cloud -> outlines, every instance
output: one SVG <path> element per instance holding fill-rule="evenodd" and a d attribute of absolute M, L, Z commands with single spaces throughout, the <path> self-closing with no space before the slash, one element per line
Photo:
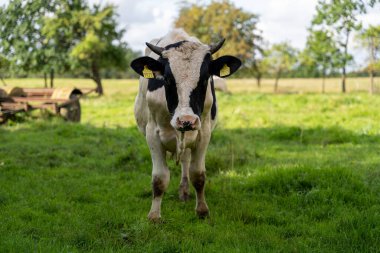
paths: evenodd
<path fill-rule="evenodd" d="M 299 48 L 303 47 L 305 43 L 307 34 L 307 28 L 310 24 L 311 20 L 313 16 L 317 0 L 290 0 L 286 1 L 276 0 L 256 1 L 234 0 L 235 5 L 256 14 L 260 16 L 259 28 L 263 30 L 263 35 L 265 39 L 272 43 L 276 43 L 284 41 L 290 41 L 295 46 Z"/>
<path fill-rule="evenodd" d="M 166 34 L 172 27 L 172 25 L 178 13 L 179 6 L 174 1 L 168 0 L 153 1 L 147 0 L 132 1 L 114 0 L 103 1 L 101 0 L 90 0 L 89 3 L 105 4 L 108 3 L 116 5 L 119 16 L 118 18 L 121 27 L 126 27 L 127 31 L 124 38 L 134 50 L 138 50 L 143 51 L 145 47 L 145 42 L 149 41 L 154 38 L 159 38 Z"/>

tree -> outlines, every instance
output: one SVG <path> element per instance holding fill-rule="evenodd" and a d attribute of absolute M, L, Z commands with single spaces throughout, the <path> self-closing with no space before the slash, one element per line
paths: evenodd
<path fill-rule="evenodd" d="M 81 1 L 75 1 L 71 4 L 63 2 L 63 8 L 59 9 L 53 16 L 47 19 L 43 29 L 44 34 L 52 44 L 56 45 L 65 44 L 61 48 L 69 53 L 69 57 L 71 68 L 76 71 L 88 71 L 91 77 L 95 82 L 97 86 L 96 90 L 99 95 L 103 95 L 103 90 L 101 78 L 101 69 L 111 66 L 125 69 L 127 65 L 126 56 L 128 51 L 127 44 L 121 40 L 125 31 L 124 29 L 118 30 L 117 28 L 116 15 L 114 6 L 108 5 L 102 8 L 96 5 L 92 8 L 87 6 Z"/>
<path fill-rule="evenodd" d="M 371 94 L 375 93 L 374 92 L 374 79 L 376 71 L 380 71 L 380 25 L 378 26 L 374 26 L 370 25 L 367 29 L 362 30 L 358 36 L 357 37 L 358 40 L 361 44 L 364 47 L 368 50 L 369 58 L 369 62 L 366 68 L 369 74 L 371 82 L 370 91 Z"/>
<path fill-rule="evenodd" d="M 348 52 L 348 47 L 350 36 L 353 31 L 358 31 L 361 27 L 361 22 L 356 18 L 360 14 L 366 13 L 367 3 L 362 0 L 319 0 L 316 9 L 317 13 L 312 22 L 313 26 L 320 26 L 321 29 L 332 34 L 334 39 L 339 47 L 339 60 L 342 73 L 342 92 L 346 92 L 346 69 L 347 65 L 353 58 Z M 372 0 L 367 2 L 373 6 L 377 0 Z"/>
<path fill-rule="evenodd" d="M 332 71 L 338 67 L 339 48 L 337 46 L 331 35 L 328 31 L 308 29 L 310 33 L 307 39 L 306 46 L 304 52 L 305 57 L 302 58 L 309 62 L 307 64 L 311 65 L 317 69 L 322 77 L 322 93 L 326 92 L 325 91 L 325 78 L 327 73 Z"/>
<path fill-rule="evenodd" d="M 50 15 L 55 11 L 56 1 L 52 0 L 15 0 L 9 2 L 7 6 L 0 9 L 0 53 L 9 59 L 11 64 L 10 69 L 16 73 L 39 72 L 44 72 L 45 78 L 51 67 L 51 57 L 54 53 L 54 47 L 49 46 L 46 42 L 46 38 L 41 32 L 41 28 L 43 24 L 45 16 Z"/>
<path fill-rule="evenodd" d="M 377 3 L 380 3 L 380 0 L 369 0 L 368 4 L 372 7 Z"/>
<path fill-rule="evenodd" d="M 235 6 L 227 0 L 219 1 L 213 1 L 208 5 L 199 5 L 195 4 L 183 6 L 180 10 L 179 16 L 175 22 L 175 27 L 180 27 L 190 34 L 198 38 L 205 43 L 214 43 L 218 41 L 223 37 L 227 42 L 222 49 L 215 54 L 216 57 L 225 54 L 229 54 L 237 56 L 244 62 L 246 66 L 251 66 L 256 60 L 257 50 L 261 50 L 258 41 L 262 40 L 261 36 L 258 32 L 257 24 L 258 22 L 258 16 Z"/>
<path fill-rule="evenodd" d="M 297 50 L 291 46 L 288 42 L 281 42 L 283 43 L 273 44 L 272 46 L 268 51 L 265 60 L 270 69 L 269 68 L 270 73 L 274 76 L 275 80 L 274 88 L 274 92 L 278 92 L 278 82 L 282 75 L 287 72 L 291 71 L 295 65 L 297 61 Z"/>
<path fill-rule="evenodd" d="M 6 86 L 6 84 L 3 78 L 3 73 L 8 71 L 9 69 L 10 62 L 4 57 L 1 54 L 0 56 L 0 79 L 4 86 Z"/>
<path fill-rule="evenodd" d="M 101 80 L 101 70 L 105 68 L 109 69 L 126 69 L 128 59 L 134 54 L 121 39 L 125 31 L 117 29 L 115 9 L 113 6 L 106 6 L 102 8 L 96 5 L 90 7 L 85 0 L 13 0 L 5 7 L 0 9 L 0 51 L 11 63 L 10 69 L 16 74 L 25 73 L 36 73 L 43 72 L 45 77 L 45 86 L 47 86 L 47 73 L 51 72 L 51 85 L 54 71 L 58 73 L 65 73 L 69 71 L 78 73 L 89 72 L 91 77 L 97 83 L 97 92 L 102 95 L 103 91 Z"/>
<path fill-rule="evenodd" d="M 268 61 L 265 60 L 267 50 L 263 50 L 260 56 L 261 57 L 253 57 L 253 61 L 252 66 L 251 68 L 256 79 L 258 89 L 259 88 L 261 88 L 261 80 L 264 74 L 268 72 L 269 67 L 268 65 Z"/>
<path fill-rule="evenodd" d="M 269 67 L 267 63 L 269 62 L 265 61 L 266 53 L 268 52 L 267 47 L 268 47 L 268 43 L 264 41 L 260 36 L 256 40 L 256 45 L 251 59 L 249 59 L 246 63 L 251 70 L 252 71 L 252 75 L 255 76 L 258 89 L 259 88 L 261 88 L 261 80 L 264 74 L 268 72 Z"/>

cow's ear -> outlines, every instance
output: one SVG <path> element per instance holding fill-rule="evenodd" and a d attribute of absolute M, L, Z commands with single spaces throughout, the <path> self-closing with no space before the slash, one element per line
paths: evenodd
<path fill-rule="evenodd" d="M 161 78 L 163 74 L 164 67 L 163 64 L 156 60 L 150 57 L 145 56 L 136 59 L 132 61 L 130 65 L 133 70 L 141 76 L 148 79 L 157 78 Z"/>
<path fill-rule="evenodd" d="M 233 56 L 232 56 L 226 55 L 228 56 L 223 56 L 211 62 L 210 70 L 210 74 L 215 75 L 221 77 L 227 77 L 231 75 L 238 70 L 242 63 L 239 59 Z"/>

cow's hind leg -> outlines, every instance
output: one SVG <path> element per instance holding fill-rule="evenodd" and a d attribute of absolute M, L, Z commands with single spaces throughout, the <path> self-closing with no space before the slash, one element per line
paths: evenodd
<path fill-rule="evenodd" d="M 179 188 L 179 196 L 180 200 L 185 201 L 187 201 L 188 200 L 190 195 L 189 186 L 189 170 L 191 155 L 191 151 L 190 149 L 186 149 L 181 158 L 181 162 L 182 172 L 181 182 Z"/>
<path fill-rule="evenodd" d="M 148 218 L 153 221 L 157 221 L 162 217 L 160 212 L 161 208 L 161 204 L 163 195 L 167 188 L 170 180 L 170 173 L 166 163 L 166 152 L 162 146 L 157 133 L 153 131 L 147 131 L 147 141 L 149 146 L 153 164 L 152 177 L 152 186 L 153 196 L 151 208 L 149 213 Z"/>

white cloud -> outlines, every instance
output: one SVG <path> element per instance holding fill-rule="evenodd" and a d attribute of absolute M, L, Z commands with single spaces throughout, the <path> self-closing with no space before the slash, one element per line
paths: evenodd
<path fill-rule="evenodd" d="M 124 38 L 134 50 L 138 50 L 143 51 L 145 47 L 145 42 L 149 42 L 151 39 L 160 37 L 167 33 L 172 27 L 172 25 L 178 12 L 179 6 L 172 1 L 168 0 L 153 1 L 145 0 L 134 1 L 130 0 L 125 1 L 121 0 L 110 0 L 106 1 L 100 0 L 90 0 L 89 3 L 99 3 L 104 4 L 109 3 L 118 6 L 119 22 L 121 27 L 126 27 L 127 31 Z"/>
<path fill-rule="evenodd" d="M 241 0 L 235 0 L 234 2 L 236 6 L 241 7 L 260 16 L 259 28 L 263 30 L 263 35 L 265 39 L 272 43 L 276 43 L 284 41 L 289 41 L 296 47 L 301 48 L 305 44 L 307 33 L 307 28 L 310 24 L 314 11 L 317 0 L 289 0 L 285 1 L 277 0 L 255 1 Z"/>

